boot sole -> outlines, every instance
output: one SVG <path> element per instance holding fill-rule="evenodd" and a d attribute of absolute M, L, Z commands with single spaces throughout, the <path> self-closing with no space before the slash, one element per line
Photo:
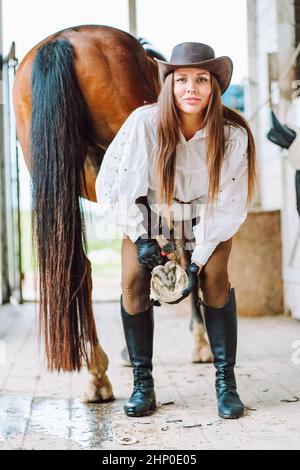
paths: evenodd
<path fill-rule="evenodd" d="M 221 417 L 223 419 L 237 419 L 244 416 L 244 412 L 240 414 L 235 416 L 229 415 L 223 415 L 218 413 L 219 417 Z"/>
<path fill-rule="evenodd" d="M 124 409 L 126 416 L 131 417 L 139 417 L 148 416 L 154 412 L 157 408 L 157 406 L 156 402 L 154 403 L 152 403 L 148 411 L 144 412 L 138 412 L 140 413 L 133 412 L 129 412 L 125 410 Z"/>

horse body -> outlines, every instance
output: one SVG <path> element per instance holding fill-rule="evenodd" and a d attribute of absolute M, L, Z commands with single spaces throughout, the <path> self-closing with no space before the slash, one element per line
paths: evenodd
<path fill-rule="evenodd" d="M 108 360 L 99 343 L 94 322 L 91 299 L 92 282 L 90 264 L 86 254 L 84 223 L 79 200 L 81 196 L 96 202 L 95 181 L 106 149 L 123 123 L 133 110 L 142 105 L 155 102 L 159 93 L 157 66 L 150 52 L 146 53 L 139 41 L 129 34 L 114 28 L 93 25 L 69 28 L 52 35 L 35 46 L 26 56 L 18 68 L 14 84 L 13 97 L 18 137 L 32 178 L 33 192 L 33 227 L 37 243 L 40 281 L 40 331 L 44 336 L 49 370 L 73 371 L 82 369 L 82 361 L 86 362 L 93 377 L 84 401 L 104 401 L 113 398 L 112 388 L 106 374 Z M 197 303 L 198 293 L 194 292 L 192 298 L 194 320 L 202 325 L 202 320 Z M 204 362 L 203 357 L 198 354 L 199 360 Z"/>
<path fill-rule="evenodd" d="M 92 201 L 96 201 L 95 186 L 95 180 L 99 170 L 104 152 L 123 123 L 133 110 L 144 104 L 156 102 L 159 91 L 159 86 L 157 76 L 157 64 L 145 51 L 138 41 L 128 33 L 105 26 L 81 26 L 61 31 L 48 37 L 35 46 L 26 56 L 18 68 L 14 85 L 14 105 L 18 136 L 28 168 L 31 173 L 30 140 L 30 128 L 32 104 L 31 80 L 32 68 L 38 51 L 42 46 L 59 39 L 68 39 L 75 50 L 74 64 L 80 88 L 85 101 L 90 120 L 88 150 L 85 163 L 85 176 L 88 193 L 82 195 Z"/>

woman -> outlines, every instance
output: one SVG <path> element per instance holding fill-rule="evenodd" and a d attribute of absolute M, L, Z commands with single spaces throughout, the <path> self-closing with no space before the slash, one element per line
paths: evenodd
<path fill-rule="evenodd" d="M 221 96 L 230 84 L 233 67 L 230 57 L 216 58 L 212 48 L 202 43 L 185 43 L 175 46 L 169 63 L 157 59 L 162 89 L 157 103 L 136 109 L 128 118 L 107 150 L 96 185 L 98 200 L 105 208 L 108 219 L 120 227 L 124 235 L 122 246 L 122 285 L 121 312 L 126 341 L 134 373 L 134 390 L 124 409 L 127 416 L 143 416 L 157 408 L 152 373 L 153 327 L 153 306 L 149 298 L 151 269 L 164 261 L 155 237 L 165 226 L 171 229 L 170 236 L 176 237 L 175 228 L 182 221 L 193 230 L 194 246 L 188 268 L 189 286 L 183 291 L 181 300 L 187 296 L 200 278 L 204 319 L 214 358 L 218 412 L 222 418 L 237 418 L 243 415 L 244 407 L 237 392 L 234 373 L 237 339 L 237 325 L 235 296 L 228 279 L 227 266 L 231 248 L 232 238 L 246 218 L 246 209 L 253 195 L 256 169 L 254 140 L 248 125 L 240 115 L 222 105 Z"/>

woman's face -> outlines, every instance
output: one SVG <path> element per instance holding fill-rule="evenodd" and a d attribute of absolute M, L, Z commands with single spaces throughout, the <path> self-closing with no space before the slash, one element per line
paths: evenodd
<path fill-rule="evenodd" d="M 208 105 L 211 94 L 211 82 L 210 73 L 204 69 L 196 68 L 177 68 L 174 72 L 174 84 L 173 89 L 176 107 L 181 111 L 188 114 L 197 114 L 202 112 Z"/>

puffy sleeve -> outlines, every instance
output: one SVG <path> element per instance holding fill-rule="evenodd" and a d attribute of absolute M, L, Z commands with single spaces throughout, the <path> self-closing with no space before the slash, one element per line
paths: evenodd
<path fill-rule="evenodd" d="M 247 154 L 248 140 L 248 136 L 246 130 L 239 128 L 231 128 L 231 133 L 226 146 L 223 165 L 221 171 L 220 190 L 216 201 L 212 209 L 211 204 L 202 205 L 200 216 L 200 221 L 193 229 L 195 237 L 196 245 L 192 255 L 192 261 L 198 264 L 205 265 L 211 255 L 220 242 L 228 240 L 236 234 L 246 219 L 247 215 L 246 205 L 248 190 L 248 158 Z"/>
<path fill-rule="evenodd" d="M 97 200 L 101 205 L 103 215 L 106 221 L 117 227 L 134 242 L 148 231 L 142 226 L 143 216 L 141 210 L 135 202 L 138 197 L 147 195 L 148 189 L 148 176 L 149 158 L 151 150 L 151 133 L 146 121 L 141 112 L 137 109 L 126 120 L 109 146 L 106 152 L 98 175 L 96 181 L 96 190 Z"/>

